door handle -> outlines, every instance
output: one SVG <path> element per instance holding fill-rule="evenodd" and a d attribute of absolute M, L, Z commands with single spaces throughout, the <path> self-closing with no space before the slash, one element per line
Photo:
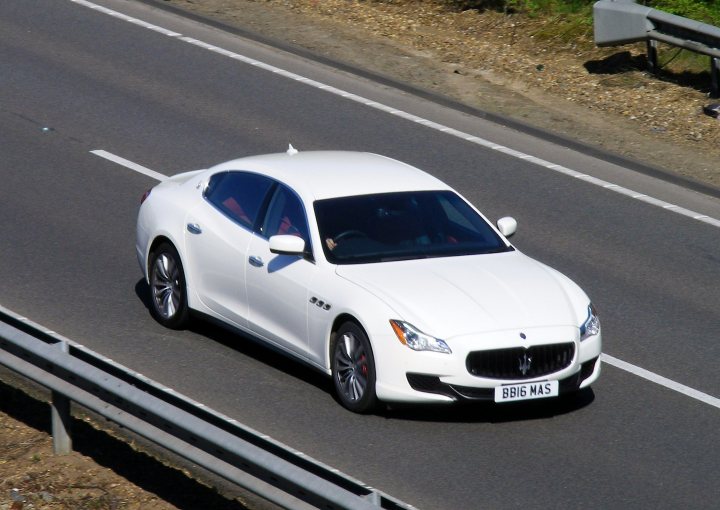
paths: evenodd
<path fill-rule="evenodd" d="M 262 258 L 255 256 L 249 256 L 249 263 L 254 266 L 257 267 L 263 267 L 264 263 L 262 259 Z"/>
<path fill-rule="evenodd" d="M 202 233 L 202 229 L 200 227 L 197 223 L 189 223 L 185 226 L 189 232 L 193 234 L 200 234 Z"/>

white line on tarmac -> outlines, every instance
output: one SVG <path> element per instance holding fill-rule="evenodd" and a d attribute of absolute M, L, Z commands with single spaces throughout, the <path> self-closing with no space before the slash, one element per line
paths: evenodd
<path fill-rule="evenodd" d="M 140 173 L 160 181 L 166 180 L 168 176 L 162 174 L 133 162 L 108 152 L 103 150 L 92 150 L 91 153 Z"/>
<path fill-rule="evenodd" d="M 664 377 L 637 366 L 631 364 L 607 354 L 603 352 L 602 357 L 602 361 L 617 368 L 621 369 L 652 382 L 660 385 L 717 408 L 720 408 L 720 399 L 699 391 L 687 386 Z"/>

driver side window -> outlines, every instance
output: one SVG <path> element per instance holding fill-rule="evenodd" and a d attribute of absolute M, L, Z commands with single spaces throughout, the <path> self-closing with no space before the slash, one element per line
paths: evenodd
<path fill-rule="evenodd" d="M 261 230 L 263 237 L 268 238 L 274 235 L 294 235 L 300 237 L 305 241 L 306 249 L 310 250 L 310 241 L 308 233 L 307 220 L 305 212 L 301 202 L 295 193 L 285 186 L 279 185 L 270 202 L 268 208 Z"/>

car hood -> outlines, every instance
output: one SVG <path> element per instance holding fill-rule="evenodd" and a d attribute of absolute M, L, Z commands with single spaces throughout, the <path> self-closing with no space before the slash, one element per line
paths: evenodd
<path fill-rule="evenodd" d="M 444 338 L 461 335 L 520 328 L 559 326 L 578 326 L 584 317 L 579 317 L 588 304 L 587 296 L 571 281 L 556 271 L 514 250 L 507 253 L 415 260 L 356 265 L 342 265 L 337 267 L 337 274 L 360 286 L 382 300 L 396 312 L 397 317 L 387 317 L 409 322 L 426 333 Z"/>

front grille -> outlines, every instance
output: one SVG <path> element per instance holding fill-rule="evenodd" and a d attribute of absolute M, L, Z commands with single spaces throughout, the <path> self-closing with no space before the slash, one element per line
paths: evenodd
<path fill-rule="evenodd" d="M 473 375 L 480 377 L 495 379 L 512 380 L 532 379 L 554 373 L 566 368 L 572 363 L 575 352 L 575 343 L 569 342 L 567 343 L 532 346 L 526 349 L 522 347 L 479 351 L 472 352 L 467 356 L 466 363 L 467 370 Z"/>

